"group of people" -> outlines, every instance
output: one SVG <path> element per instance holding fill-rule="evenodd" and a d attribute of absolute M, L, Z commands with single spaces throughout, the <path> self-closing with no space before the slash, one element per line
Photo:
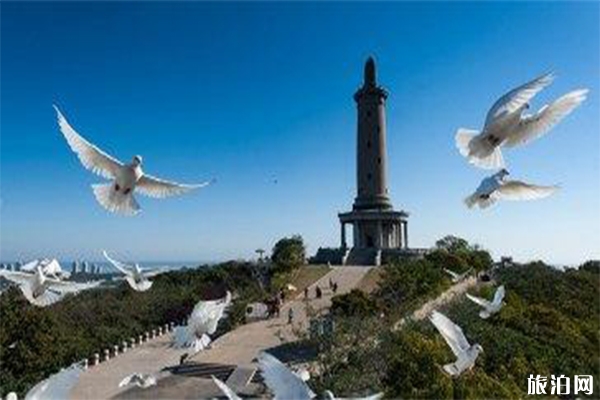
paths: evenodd
<path fill-rule="evenodd" d="M 333 281 L 330 277 L 328 284 L 330 289 L 334 295 L 337 293 L 338 287 L 338 283 Z M 322 298 L 323 292 L 323 291 L 319 285 L 315 285 L 315 298 L 318 299 Z M 305 301 L 309 299 L 310 292 L 309 294 L 309 289 L 308 287 L 304 289 L 304 293 Z"/>

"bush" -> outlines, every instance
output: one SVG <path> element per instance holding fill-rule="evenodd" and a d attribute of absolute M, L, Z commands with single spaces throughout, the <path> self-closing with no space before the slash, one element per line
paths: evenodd
<path fill-rule="evenodd" d="M 451 285 L 447 275 L 443 270 L 428 259 L 421 259 L 419 260 L 407 260 L 384 266 L 378 288 L 375 294 L 380 300 L 388 315 L 392 316 L 394 315 L 398 316 L 402 315 L 425 300 L 436 296 Z"/>
<path fill-rule="evenodd" d="M 380 312 L 377 302 L 362 291 L 354 288 L 351 292 L 345 294 L 334 296 L 332 299 L 331 313 L 336 316 L 353 317 L 369 316 L 378 315 Z"/>

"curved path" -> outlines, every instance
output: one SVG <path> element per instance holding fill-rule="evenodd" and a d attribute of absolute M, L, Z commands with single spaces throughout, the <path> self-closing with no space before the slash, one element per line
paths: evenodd
<path fill-rule="evenodd" d="M 246 324 L 216 339 L 210 349 L 203 351 L 192 357 L 191 361 L 199 363 L 214 363 L 244 366 L 249 366 L 260 351 L 296 340 L 296 333 L 306 331 L 308 327 L 307 305 L 318 313 L 330 307 L 333 294 L 329 288 L 329 279 L 338 283 L 338 294 L 345 293 L 356 287 L 370 268 L 362 266 L 335 267 L 309 287 L 309 301 L 304 300 L 304 293 L 300 293 L 292 300 L 285 303 L 281 309 L 280 317 Z M 171 339 L 169 333 L 149 341 L 116 357 L 91 368 L 83 374 L 80 380 L 71 393 L 71 399 L 108 399 L 116 396 L 129 388 L 118 388 L 118 384 L 122 378 L 135 372 L 148 373 L 159 371 L 164 367 L 178 364 L 182 350 L 169 347 Z M 206 387 L 206 380 L 195 378 L 180 378 L 185 381 L 185 392 L 198 390 L 198 394 L 203 393 L 201 388 Z M 324 292 L 321 299 L 315 299 L 315 288 L 318 284 Z M 184 393 L 171 393 L 159 397 L 185 398 Z M 287 323 L 288 310 L 292 307 L 294 314 L 294 320 L 292 324 Z"/>

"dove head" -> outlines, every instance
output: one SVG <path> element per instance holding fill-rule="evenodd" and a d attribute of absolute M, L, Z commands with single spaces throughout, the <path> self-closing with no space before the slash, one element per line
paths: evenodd
<path fill-rule="evenodd" d="M 502 168 L 495 176 L 500 179 L 502 179 L 509 174 L 508 170 L 504 168 Z"/>
<path fill-rule="evenodd" d="M 137 166 L 141 165 L 143 160 L 141 156 L 139 155 L 135 155 L 132 160 L 133 165 Z"/>

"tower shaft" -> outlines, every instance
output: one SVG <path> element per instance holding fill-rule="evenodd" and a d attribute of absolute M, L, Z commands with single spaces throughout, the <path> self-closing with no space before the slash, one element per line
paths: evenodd
<path fill-rule="evenodd" d="M 353 206 L 354 210 L 378 209 L 392 209 L 389 197 L 387 182 L 386 128 L 385 117 L 385 102 L 387 98 L 387 92 L 377 85 L 374 60 L 370 57 L 365 66 L 363 86 L 353 95 L 357 105 L 357 195 Z"/>

